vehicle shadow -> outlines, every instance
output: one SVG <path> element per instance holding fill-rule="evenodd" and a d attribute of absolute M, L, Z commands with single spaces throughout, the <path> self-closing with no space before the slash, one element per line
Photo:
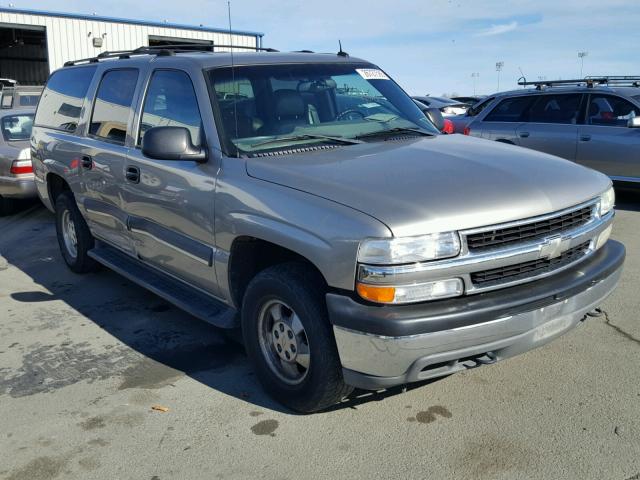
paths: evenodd
<path fill-rule="evenodd" d="M 621 186 L 615 185 L 616 197 L 616 204 L 615 208 L 618 210 L 633 211 L 640 211 L 640 189 Z"/>
<path fill-rule="evenodd" d="M 42 207 L 31 206 L 12 219 L 8 217 L 0 220 L 0 258 L 30 277 L 37 286 L 28 288 L 9 288 L 11 300 L 30 305 L 20 311 L 29 313 L 22 320 L 26 328 L 38 330 L 37 342 L 26 349 L 35 351 L 43 345 L 49 347 L 47 361 L 31 365 L 35 360 L 31 354 L 7 388 L 11 395 L 18 396 L 41 391 L 51 391 L 73 383 L 115 377 L 119 382 L 118 390 L 134 388 L 155 389 L 171 384 L 185 375 L 213 389 L 259 407 L 295 415 L 267 396 L 255 377 L 242 346 L 223 331 L 193 317 L 115 273 L 103 268 L 94 273 L 79 276 L 68 269 L 60 256 L 52 215 Z M 401 393 L 403 389 L 397 388 L 381 392 L 355 391 L 350 398 L 327 411 L 355 407 L 367 402 L 383 400 Z M 46 370 L 76 357 L 73 373 L 53 382 L 38 383 L 28 377 L 36 374 L 56 379 L 55 373 Z M 83 340 L 81 328 L 87 325 L 88 319 L 109 335 L 92 336 L 89 342 Z M 4 282 L 12 281 L 7 270 L 0 269 Z"/>

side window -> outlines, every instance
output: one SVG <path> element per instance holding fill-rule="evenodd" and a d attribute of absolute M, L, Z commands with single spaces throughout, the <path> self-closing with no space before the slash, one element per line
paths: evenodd
<path fill-rule="evenodd" d="M 634 105 L 628 101 L 619 97 L 606 95 L 596 95 L 592 94 L 590 97 L 589 108 L 587 114 L 587 123 L 591 125 L 626 127 L 629 119 L 640 115 L 640 108 Z"/>
<path fill-rule="evenodd" d="M 534 123 L 577 124 L 580 108 L 581 94 L 561 94 L 559 95 L 540 95 L 529 111 L 528 117 L 528 121 Z"/>
<path fill-rule="evenodd" d="M 138 69 L 108 70 L 103 76 L 96 95 L 89 130 L 89 134 L 112 142 L 124 145 L 130 111 L 138 77 Z"/>
<path fill-rule="evenodd" d="M 201 145 L 201 134 L 202 122 L 193 85 L 190 78 L 186 72 L 174 70 L 158 70 L 153 73 L 147 92 L 142 113 L 138 143 L 140 145 L 145 132 L 151 128 L 161 126 L 178 126 L 187 128 L 190 132 L 193 144 L 197 146 Z"/>
<path fill-rule="evenodd" d="M 521 121 L 527 109 L 534 99 L 530 96 L 523 96 L 521 97 L 515 97 L 504 99 L 485 117 L 484 121 L 487 122 L 491 121 L 496 122 L 517 122 Z"/>
<path fill-rule="evenodd" d="M 494 98 L 495 97 L 491 97 L 484 100 L 481 100 L 476 103 L 470 107 L 467 111 L 467 116 L 476 116 L 482 112 L 489 104 L 493 102 Z"/>
<path fill-rule="evenodd" d="M 95 72 L 96 66 L 65 68 L 57 71 L 49 79 L 38 106 L 35 121 L 36 125 L 72 132 L 76 130 L 86 94 Z"/>

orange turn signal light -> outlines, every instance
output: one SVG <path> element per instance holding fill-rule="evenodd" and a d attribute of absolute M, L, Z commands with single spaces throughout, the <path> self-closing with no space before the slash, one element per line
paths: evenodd
<path fill-rule="evenodd" d="M 392 303 L 395 297 L 395 288 L 387 286 L 377 286 L 359 283 L 357 285 L 357 293 L 363 298 L 370 301 L 380 303 Z"/>

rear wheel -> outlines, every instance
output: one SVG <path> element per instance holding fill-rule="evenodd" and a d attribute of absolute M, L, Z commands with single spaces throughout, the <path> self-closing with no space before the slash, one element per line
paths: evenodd
<path fill-rule="evenodd" d="M 94 247 L 94 240 L 85 221 L 76 204 L 73 196 L 70 192 L 66 191 L 59 195 L 55 202 L 57 238 L 63 258 L 71 270 L 77 273 L 85 273 L 96 269 L 97 264 L 93 259 L 88 256 L 88 251 Z"/>
<path fill-rule="evenodd" d="M 263 386 L 270 394 L 284 405 L 301 412 L 312 412 L 326 408 L 338 402 L 350 393 L 352 389 L 344 383 L 341 366 L 331 327 L 328 321 L 324 297 L 324 284 L 315 271 L 303 264 L 289 263 L 268 268 L 260 273 L 250 282 L 245 295 L 242 308 L 242 327 L 245 347 Z"/>

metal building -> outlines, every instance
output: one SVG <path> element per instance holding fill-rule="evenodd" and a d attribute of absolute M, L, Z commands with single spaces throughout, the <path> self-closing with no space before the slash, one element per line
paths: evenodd
<path fill-rule="evenodd" d="M 215 45 L 234 45 L 250 47 L 261 47 L 263 34 L 258 32 L 232 31 L 207 27 L 176 24 L 165 22 L 152 22 L 106 17 L 0 7 L 0 78 L 13 78 L 24 85 L 43 85 L 50 72 L 62 66 L 67 61 L 75 59 L 93 57 L 106 50 L 129 50 L 142 46 L 170 44 L 197 43 L 211 47 L 215 51 Z"/>

